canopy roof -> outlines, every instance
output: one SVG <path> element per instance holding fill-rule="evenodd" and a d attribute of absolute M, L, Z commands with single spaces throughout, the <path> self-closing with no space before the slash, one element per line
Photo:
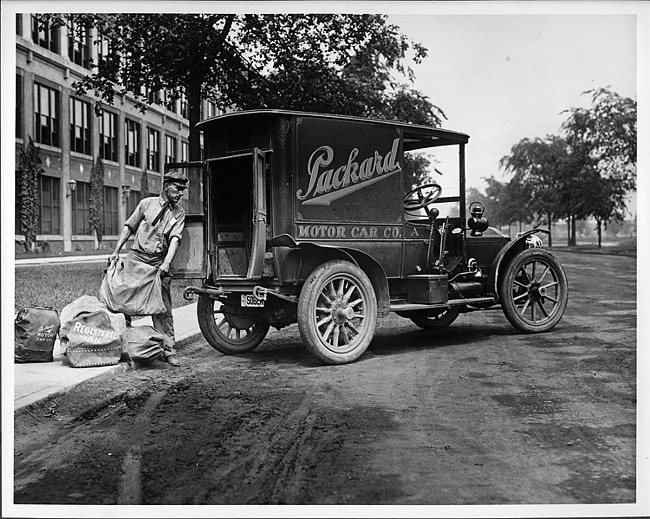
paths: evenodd
<path fill-rule="evenodd" d="M 391 126 L 400 130 L 403 136 L 403 146 L 406 151 L 439 146 L 465 144 L 469 139 L 469 135 L 459 132 L 422 125 L 418 125 L 401 122 L 342 115 L 271 109 L 260 109 L 228 113 L 210 118 L 199 122 L 196 127 L 202 129 L 214 123 L 223 122 L 230 119 L 274 117 L 308 117 L 322 119 L 358 122 L 373 125 Z"/>

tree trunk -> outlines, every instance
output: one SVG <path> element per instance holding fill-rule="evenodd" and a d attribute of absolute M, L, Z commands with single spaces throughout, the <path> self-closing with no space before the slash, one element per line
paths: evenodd
<path fill-rule="evenodd" d="M 552 247 L 552 218 L 550 213 L 548 213 L 548 228 L 549 232 L 548 236 L 549 242 L 549 247 Z"/>
<path fill-rule="evenodd" d="M 567 247 L 571 247 L 571 216 L 567 216 L 566 223 L 566 243 Z"/>
<path fill-rule="evenodd" d="M 597 224 L 598 242 L 598 248 L 600 249 L 602 245 L 602 220 L 598 219 L 597 220 Z"/>
<path fill-rule="evenodd" d="M 577 245 L 576 234 L 576 217 L 574 214 L 571 219 L 571 245 L 575 246 Z"/>
<path fill-rule="evenodd" d="M 193 76 L 190 80 L 188 95 L 189 113 L 189 161 L 198 161 L 202 159 L 201 154 L 200 133 L 195 127 L 201 118 L 201 79 Z"/>

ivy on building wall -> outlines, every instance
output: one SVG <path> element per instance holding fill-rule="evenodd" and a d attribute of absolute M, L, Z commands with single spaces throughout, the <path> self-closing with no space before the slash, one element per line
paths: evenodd
<path fill-rule="evenodd" d="M 40 199 L 39 178 L 44 170 L 41 166 L 42 162 L 39 151 L 34 144 L 33 140 L 30 136 L 27 147 L 23 147 L 19 153 L 19 159 L 18 176 L 19 184 L 17 187 L 19 191 L 20 201 L 20 209 L 19 213 L 20 221 L 20 229 L 25 238 L 25 247 L 28 252 L 36 252 L 38 226 L 40 215 Z"/>
<path fill-rule="evenodd" d="M 101 245 L 102 240 L 104 233 L 104 168 L 102 159 L 98 156 L 97 160 L 94 164 L 91 170 L 90 177 L 90 224 L 96 238 L 95 248 L 98 249 Z"/>

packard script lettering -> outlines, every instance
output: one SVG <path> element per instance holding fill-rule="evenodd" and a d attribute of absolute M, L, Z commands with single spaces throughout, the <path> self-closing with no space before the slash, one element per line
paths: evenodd
<path fill-rule="evenodd" d="M 326 169 L 334 162 L 335 154 L 331 146 L 324 145 L 315 150 L 310 156 L 307 166 L 309 177 L 309 184 L 305 193 L 301 188 L 296 193 L 297 198 L 303 201 L 301 205 L 323 205 L 328 206 L 334 200 L 341 198 L 386 178 L 402 170 L 398 157 L 400 138 L 395 138 L 391 150 L 383 157 L 376 149 L 373 155 L 359 162 L 355 160 L 359 153 L 359 148 L 353 148 L 350 152 L 346 163 L 337 167 Z"/>

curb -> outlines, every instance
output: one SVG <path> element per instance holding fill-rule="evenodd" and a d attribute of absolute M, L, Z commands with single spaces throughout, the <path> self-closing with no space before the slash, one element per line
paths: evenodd
<path fill-rule="evenodd" d="M 104 370 L 75 384 L 54 391 L 41 397 L 14 408 L 14 413 L 17 414 L 25 412 L 32 407 L 40 405 L 50 400 L 66 394 L 70 390 L 85 382 L 114 374 L 115 373 L 124 372 L 133 368 L 132 362 L 121 362 L 112 366 L 106 366 Z M 182 350 L 188 345 L 203 336 L 201 332 L 195 332 L 181 339 L 176 342 L 176 348 Z M 184 350 L 189 353 L 194 350 Z M 179 351 L 181 356 L 185 352 Z"/>

